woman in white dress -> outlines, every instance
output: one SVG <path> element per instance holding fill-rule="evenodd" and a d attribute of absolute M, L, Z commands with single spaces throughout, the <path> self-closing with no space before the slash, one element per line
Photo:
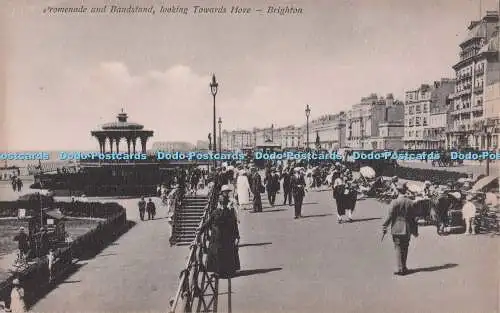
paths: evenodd
<path fill-rule="evenodd" d="M 238 200 L 239 204 L 242 209 L 245 209 L 249 206 L 250 202 L 250 187 L 246 171 L 242 170 L 241 170 L 238 176 L 236 186 L 237 184 L 237 192 Z"/>
<path fill-rule="evenodd" d="M 26 308 L 24 298 L 24 289 L 20 286 L 20 282 L 17 278 L 13 280 L 13 288 L 11 292 L 11 300 L 10 309 L 12 313 L 22 313 L 26 312 Z"/>

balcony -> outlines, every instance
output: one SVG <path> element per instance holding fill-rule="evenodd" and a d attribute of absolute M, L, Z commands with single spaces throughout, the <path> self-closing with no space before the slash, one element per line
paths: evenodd
<path fill-rule="evenodd" d="M 480 75 L 484 73 L 484 67 L 479 67 L 481 68 L 476 68 L 475 70 L 475 74 L 478 75 Z"/>
<path fill-rule="evenodd" d="M 475 86 L 474 89 L 474 93 L 477 94 L 482 93 L 483 91 L 483 85 L 477 85 L 479 86 Z"/>

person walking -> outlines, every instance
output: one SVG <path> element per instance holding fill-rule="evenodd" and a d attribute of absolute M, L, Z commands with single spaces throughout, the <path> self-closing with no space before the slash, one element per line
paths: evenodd
<path fill-rule="evenodd" d="M 272 208 L 274 206 L 277 192 L 279 191 L 279 178 L 276 169 L 273 168 L 271 173 L 268 177 L 266 183 L 266 189 L 268 197 L 268 200 Z"/>
<path fill-rule="evenodd" d="M 10 312 L 15 313 L 22 313 L 27 312 L 25 302 L 25 296 L 24 287 L 23 289 L 18 278 L 15 278 L 12 283 L 13 287 L 11 293 Z"/>
<path fill-rule="evenodd" d="M 139 214 L 141 221 L 144 221 L 144 219 L 146 208 L 146 202 L 144 198 L 145 197 L 141 197 L 141 199 L 138 203 Z"/>
<path fill-rule="evenodd" d="M 383 236 L 387 233 L 387 229 L 390 224 L 391 228 L 391 232 L 396 252 L 398 269 L 394 274 L 397 275 L 404 275 L 408 274 L 407 261 L 408 251 L 411 235 L 418 237 L 418 225 L 415 217 L 412 211 L 413 207 L 413 201 L 406 197 L 407 190 L 406 186 L 398 187 L 398 196 L 392 203 L 387 217 L 383 224 Z"/>
<path fill-rule="evenodd" d="M 229 198 L 230 186 L 224 185 L 221 189 L 222 194 L 219 197 L 218 205 L 207 221 L 201 226 L 199 234 L 203 233 L 207 229 L 211 229 L 211 238 L 208 250 L 207 259 L 207 271 L 216 273 L 221 278 L 231 278 L 240 268 L 240 264 L 238 248 L 240 237 L 238 226 L 238 220 L 234 202 Z"/>
<path fill-rule="evenodd" d="M 238 202 L 240 206 L 240 208 L 244 209 L 248 208 L 248 207 L 250 203 L 250 193 L 251 191 L 249 183 L 248 178 L 245 171 L 244 170 L 240 170 L 237 179 L 237 192 Z"/>
<path fill-rule="evenodd" d="M 22 180 L 18 177 L 16 180 L 17 190 L 19 192 L 21 192 L 23 185 L 23 184 Z"/>
<path fill-rule="evenodd" d="M 288 200 L 288 205 L 291 206 L 292 204 L 292 195 L 290 181 L 291 183 L 291 178 L 292 174 L 290 169 L 286 167 L 283 171 L 282 178 L 283 189 L 284 199 L 283 204 L 284 206 L 287 202 L 287 198 Z"/>
<path fill-rule="evenodd" d="M 345 196 L 344 194 L 346 190 L 345 182 L 341 176 L 338 176 L 335 180 L 333 184 L 333 196 L 336 202 L 337 214 L 337 221 L 339 224 L 343 222 L 343 217 L 345 214 L 344 202 Z"/>
<path fill-rule="evenodd" d="M 263 187 L 261 177 L 258 172 L 257 168 L 253 167 L 252 170 L 252 180 L 251 185 L 253 197 L 253 212 L 262 212 L 262 207 L 261 192 L 263 191 Z"/>
<path fill-rule="evenodd" d="M 474 220 L 476 213 L 476 207 L 474 203 L 471 201 L 475 198 L 471 194 L 467 195 L 466 200 L 462 208 L 462 212 L 463 218 L 465 222 L 465 233 L 466 235 L 475 234 L 474 228 Z"/>
<path fill-rule="evenodd" d="M 22 261 L 26 261 L 29 253 L 29 237 L 26 233 L 24 227 L 20 227 L 19 232 L 19 234 L 14 237 L 14 241 L 18 241 L 19 256 Z"/>
<path fill-rule="evenodd" d="M 294 175 L 291 179 L 291 187 L 295 206 L 294 219 L 298 219 L 298 218 L 302 217 L 302 207 L 303 199 L 305 195 L 305 186 L 306 184 L 303 173 L 301 173 L 301 169 L 297 167 L 298 168 L 294 168 Z"/>
<path fill-rule="evenodd" d="M 156 207 L 154 203 L 150 197 L 149 199 L 146 208 L 148 215 L 148 220 L 154 219 L 156 214 Z"/>

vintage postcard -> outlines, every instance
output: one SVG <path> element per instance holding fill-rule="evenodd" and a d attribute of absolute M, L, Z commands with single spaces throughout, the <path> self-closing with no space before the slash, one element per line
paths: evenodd
<path fill-rule="evenodd" d="M 259 313 L 269 312 L 444 313 L 500 312 L 500 38 L 500 0 L 175 0 L 2 0 L 0 14 L 0 312 L 226 312 Z"/>

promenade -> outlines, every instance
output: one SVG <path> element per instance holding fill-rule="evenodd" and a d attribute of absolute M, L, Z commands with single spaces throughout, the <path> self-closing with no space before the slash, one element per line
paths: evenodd
<path fill-rule="evenodd" d="M 306 195 L 302 220 L 293 220 L 293 207 L 283 206 L 269 207 L 265 201 L 264 213 L 241 212 L 241 243 L 240 253 L 242 268 L 240 275 L 232 280 L 232 312 L 239 312 L 430 312 L 448 313 L 471 312 L 498 312 L 499 237 L 454 235 L 439 237 L 433 227 L 421 227 L 419 238 L 413 239 L 410 248 L 408 266 L 415 271 L 406 277 L 397 277 L 392 274 L 395 268 L 395 257 L 391 238 L 380 241 L 381 224 L 388 207 L 371 199 L 358 202 L 354 223 L 338 225 L 330 192 L 311 192 Z M 138 222 L 136 200 L 117 200 L 127 208 L 127 217 L 139 223 L 93 259 L 81 262 L 81 268 L 35 305 L 31 310 L 40 312 L 167 312 L 169 300 L 177 291 L 179 273 L 185 264 L 188 253 L 187 247 L 170 247 L 168 240 L 170 232 L 164 207 L 158 207 L 158 220 Z M 220 281 L 219 312 L 227 311 L 227 281 Z M 282 195 L 278 195 L 278 204 L 282 199 Z"/>

